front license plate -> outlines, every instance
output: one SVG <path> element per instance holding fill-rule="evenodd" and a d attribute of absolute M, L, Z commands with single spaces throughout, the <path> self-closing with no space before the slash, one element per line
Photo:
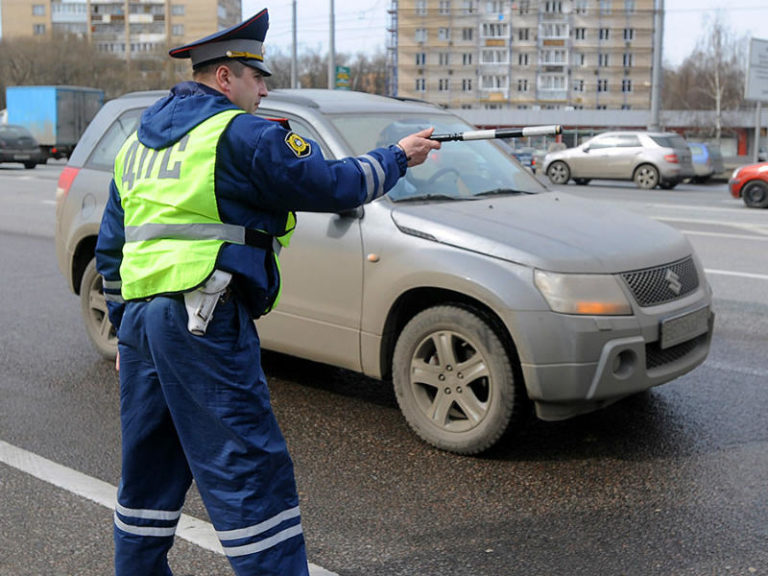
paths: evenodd
<path fill-rule="evenodd" d="M 665 319 L 661 321 L 660 340 L 660 346 L 663 350 L 694 338 L 709 331 L 709 322 L 710 312 L 709 307 L 704 307 L 692 312 L 679 316 Z"/>
<path fill-rule="evenodd" d="M 32 157 L 30 155 L 26 154 L 14 154 L 14 159 L 17 160 L 28 160 Z"/>

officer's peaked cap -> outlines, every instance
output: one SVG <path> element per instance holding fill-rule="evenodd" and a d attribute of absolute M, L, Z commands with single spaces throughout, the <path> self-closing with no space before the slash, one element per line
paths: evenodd
<path fill-rule="evenodd" d="M 190 58 L 194 67 L 209 62 L 218 60 L 235 59 L 267 76 L 271 75 L 270 69 L 264 64 L 263 51 L 263 44 L 269 25 L 267 8 L 241 23 L 196 41 L 180 47 L 174 48 L 169 51 L 170 56 L 176 58 Z"/>

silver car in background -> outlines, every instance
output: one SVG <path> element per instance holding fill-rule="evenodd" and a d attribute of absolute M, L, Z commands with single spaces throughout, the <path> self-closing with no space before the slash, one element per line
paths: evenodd
<path fill-rule="evenodd" d="M 548 153 L 544 159 L 542 170 L 554 184 L 563 185 L 572 179 L 578 184 L 583 185 L 594 179 L 632 180 L 641 189 L 652 189 L 658 186 L 664 189 L 674 188 L 679 182 L 695 176 L 691 152 L 684 138 L 676 133 L 658 132 L 636 132 L 623 131 L 602 133 L 573 148 Z"/>
<path fill-rule="evenodd" d="M 557 420 L 591 411 L 680 376 L 703 362 L 709 351 L 712 329 L 711 292 L 702 268 L 688 240 L 669 226 L 606 205 L 546 190 L 529 172 L 491 141 L 447 142 L 423 165 L 409 170 L 388 195 L 359 209 L 336 214 L 300 213 L 291 245 L 280 254 L 284 288 L 278 308 L 256 322 L 264 348 L 348 369 L 393 383 L 400 409 L 413 431 L 430 444 L 456 453 L 473 454 L 489 449 L 534 406 L 540 419 Z M 111 162 L 123 139 L 133 130 L 142 110 L 160 96 L 154 93 L 121 98 L 107 103 L 88 128 L 58 182 L 56 243 L 59 265 L 71 290 L 80 295 L 84 321 L 93 344 L 107 357 L 115 353 L 115 337 L 107 319 L 100 278 L 95 270 L 93 250 L 111 175 Z M 294 131 L 315 141 L 327 159 L 360 155 L 430 125 L 448 134 L 473 128 L 439 107 L 347 91 L 275 90 L 262 102 L 258 115 L 287 119 Z"/>

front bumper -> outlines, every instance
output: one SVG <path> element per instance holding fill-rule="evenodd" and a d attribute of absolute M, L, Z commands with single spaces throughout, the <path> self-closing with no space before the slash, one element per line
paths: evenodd
<path fill-rule="evenodd" d="M 533 336 L 518 346 L 524 380 L 529 396 L 535 403 L 538 417 L 544 420 L 559 420 L 596 410 L 627 396 L 673 380 L 700 365 L 708 356 L 714 322 L 708 289 L 700 288 L 696 293 L 673 305 L 658 306 L 627 317 L 584 317 L 538 312 L 523 313 L 516 318 L 525 333 Z M 662 320 L 703 309 L 708 311 L 707 330 L 662 349 L 660 339 Z"/>

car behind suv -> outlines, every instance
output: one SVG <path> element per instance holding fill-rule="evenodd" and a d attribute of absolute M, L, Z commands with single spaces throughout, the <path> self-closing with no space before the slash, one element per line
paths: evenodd
<path fill-rule="evenodd" d="M 742 198 L 744 202 L 748 207 L 755 208 L 768 208 L 768 161 L 755 164 L 747 165 L 735 169 L 728 183 L 731 195 L 735 198 Z"/>
<path fill-rule="evenodd" d="M 291 246 L 280 253 L 284 287 L 279 307 L 257 323 L 263 347 L 392 381 L 404 418 L 421 438 L 443 449 L 470 455 L 488 449 L 534 404 L 539 418 L 553 421 L 590 411 L 678 377 L 704 361 L 710 346 L 712 321 L 710 289 L 694 251 L 684 236 L 664 224 L 602 204 L 546 190 L 529 172 L 491 141 L 447 142 L 422 165 L 409 170 L 389 194 L 357 210 L 336 214 L 300 213 Z M 115 342 L 94 262 L 94 248 L 115 154 L 145 108 L 162 94 L 150 93 L 120 98 L 107 103 L 89 126 L 62 173 L 57 194 L 56 245 L 59 265 L 71 289 L 80 295 L 84 320 L 91 340 L 104 355 L 115 355 Z M 314 141 L 328 159 L 356 156 L 432 125 L 438 132 L 453 133 L 473 128 L 439 107 L 353 92 L 316 90 L 275 91 L 262 102 L 258 115 L 286 119 L 297 133 Z"/>
<path fill-rule="evenodd" d="M 577 147 L 549 153 L 544 157 L 543 170 L 552 183 L 562 185 L 572 179 L 578 184 L 585 184 L 594 179 L 633 180 L 640 189 L 652 189 L 658 186 L 665 189 L 672 189 L 681 181 L 695 176 L 691 152 L 684 138 L 675 133 L 639 132 L 620 131 L 599 134 Z"/>

